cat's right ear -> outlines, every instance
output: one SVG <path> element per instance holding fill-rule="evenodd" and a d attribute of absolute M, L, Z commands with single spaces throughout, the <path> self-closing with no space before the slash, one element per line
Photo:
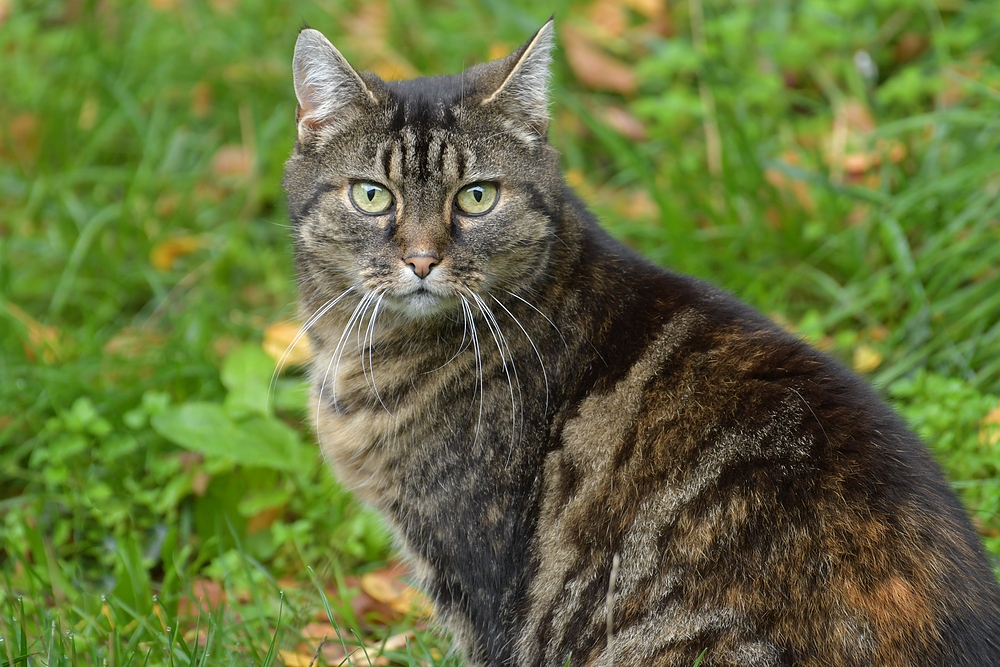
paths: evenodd
<path fill-rule="evenodd" d="M 297 118 L 299 139 L 302 140 L 309 131 L 324 128 L 339 131 L 351 123 L 367 105 L 377 101 L 376 97 L 340 52 L 317 30 L 305 28 L 299 34 L 295 47 L 293 59 L 293 70 L 294 86 L 298 102 Z"/>

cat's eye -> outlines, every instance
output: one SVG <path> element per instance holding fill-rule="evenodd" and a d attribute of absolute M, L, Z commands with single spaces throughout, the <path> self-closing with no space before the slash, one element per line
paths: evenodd
<path fill-rule="evenodd" d="M 359 181 L 351 185 L 350 196 L 355 207 L 365 214 L 375 215 L 384 213 L 390 209 L 394 202 L 392 193 L 385 187 L 376 183 L 364 181 Z"/>
<path fill-rule="evenodd" d="M 463 187 L 456 196 L 455 203 L 462 212 L 468 215 L 481 215 L 490 211 L 496 203 L 498 198 L 498 188 L 495 183 L 485 182 L 480 182 Z"/>

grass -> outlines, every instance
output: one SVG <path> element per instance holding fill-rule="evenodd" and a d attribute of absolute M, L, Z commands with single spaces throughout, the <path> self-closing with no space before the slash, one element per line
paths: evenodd
<path fill-rule="evenodd" d="M 326 633 L 316 664 L 333 664 L 361 645 L 350 661 L 448 665 L 460 662 L 415 609 L 376 607 L 364 584 L 382 576 L 392 549 L 379 521 L 338 486 L 318 459 L 303 414 L 303 379 L 293 370 L 270 385 L 274 362 L 264 351 L 286 342 L 280 322 L 294 318 L 294 282 L 280 174 L 295 134 L 289 62 L 296 32 L 303 22 L 325 31 L 356 65 L 390 76 L 451 72 L 515 48 L 554 11 L 562 47 L 556 55 L 552 139 L 563 155 L 568 177 L 614 233 L 660 263 L 721 284 L 870 376 L 933 447 L 978 524 L 994 559 L 1000 557 L 1000 439 L 990 425 L 1000 420 L 1000 20 L 989 3 L 829 2 L 751 4 L 692 0 L 680 3 L 558 2 L 539 10 L 527 3 L 383 1 L 33 2 L 0 2 L 0 509 L 0 666 L 309 664 Z"/>

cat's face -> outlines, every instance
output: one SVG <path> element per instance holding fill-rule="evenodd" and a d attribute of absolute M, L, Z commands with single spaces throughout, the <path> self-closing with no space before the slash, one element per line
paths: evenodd
<path fill-rule="evenodd" d="M 546 142 L 548 65 L 552 24 L 548 24 L 512 56 L 450 76 L 387 84 L 369 73 L 357 73 L 319 32 L 305 29 L 299 36 L 294 59 L 295 85 L 299 102 L 298 143 L 286 166 L 285 185 L 295 229 L 297 256 L 304 299 L 316 308 L 345 292 L 375 300 L 387 309 L 419 319 L 467 306 L 500 290 L 517 291 L 544 270 L 555 233 L 552 220 L 561 182 L 556 155 Z"/>

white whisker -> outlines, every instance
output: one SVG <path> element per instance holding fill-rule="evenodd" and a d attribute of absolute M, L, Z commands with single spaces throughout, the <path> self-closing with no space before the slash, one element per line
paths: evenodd
<path fill-rule="evenodd" d="M 277 382 L 278 375 L 282 372 L 289 356 L 294 348 L 303 336 L 307 334 L 310 328 L 348 294 L 354 291 L 355 287 L 352 286 L 343 292 L 338 296 L 325 302 L 301 327 L 293 339 L 285 349 L 276 366 L 269 383 L 267 398 L 267 405 L 269 408 L 271 397 L 274 392 Z"/>
<path fill-rule="evenodd" d="M 518 394 L 521 395 L 521 389 L 515 366 L 513 362 L 513 355 L 509 345 L 492 312 L 484 301 L 474 293 L 470 294 L 476 302 L 493 337 L 501 356 L 504 371 L 508 381 L 511 399 L 511 447 L 508 458 L 508 463 L 515 444 L 518 428 L 517 419 L 518 415 L 517 402 L 514 393 L 514 385 L 516 381 Z M 514 379 L 511 378 L 511 369 L 514 373 Z M 508 365 L 508 356 L 511 361 Z M 523 425 L 523 413 L 522 415 L 522 427 Z"/>
<path fill-rule="evenodd" d="M 514 321 L 524 334 L 533 349 L 543 374 L 543 379 L 545 387 L 545 410 L 543 415 L 547 414 L 549 397 L 549 388 L 547 374 L 542 357 L 537 347 L 525 328 L 521 323 L 501 301 L 494 296 L 490 295 L 496 302 Z"/>

